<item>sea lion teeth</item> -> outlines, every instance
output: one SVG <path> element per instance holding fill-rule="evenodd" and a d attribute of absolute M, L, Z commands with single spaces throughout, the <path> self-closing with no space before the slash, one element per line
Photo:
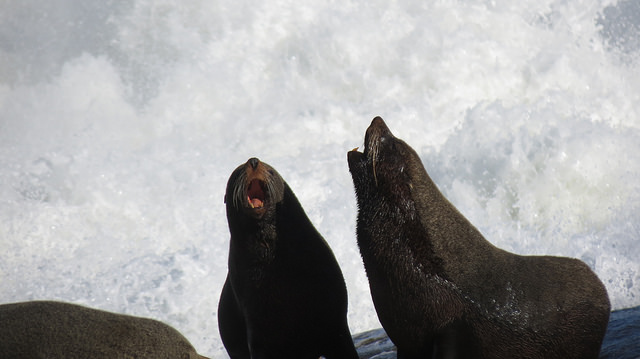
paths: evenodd
<path fill-rule="evenodd" d="M 251 207 L 252 208 L 261 208 L 264 206 L 262 201 L 260 199 L 256 198 L 250 198 L 249 196 L 248 200 Z"/>

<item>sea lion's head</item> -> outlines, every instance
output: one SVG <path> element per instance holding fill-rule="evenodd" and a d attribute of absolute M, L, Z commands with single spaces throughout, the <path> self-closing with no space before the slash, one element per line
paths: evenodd
<path fill-rule="evenodd" d="M 277 171 L 269 165 L 254 157 L 249 159 L 247 162 L 237 167 L 231 175 L 228 181 L 224 200 L 227 208 L 227 214 L 231 211 L 243 213 L 247 216 L 256 220 L 262 219 L 266 213 L 275 210 L 276 204 L 283 200 L 285 187 L 284 181 Z"/>
<path fill-rule="evenodd" d="M 404 213 L 410 213 L 415 211 L 415 202 L 420 200 L 419 191 L 429 186 L 429 179 L 418 155 L 411 147 L 402 140 L 394 136 L 381 117 L 375 117 L 366 131 L 363 152 L 358 152 L 357 148 L 348 152 L 348 162 L 360 210 L 382 208 L 387 206 Z"/>

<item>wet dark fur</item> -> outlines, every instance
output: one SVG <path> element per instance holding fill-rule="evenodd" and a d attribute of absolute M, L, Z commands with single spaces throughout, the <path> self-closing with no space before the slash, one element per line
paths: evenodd
<path fill-rule="evenodd" d="M 369 281 L 373 300 L 382 325 L 398 349 L 398 358 L 597 358 L 609 317 L 610 303 L 604 286 L 587 265 L 576 259 L 546 256 L 520 256 L 501 250 L 485 240 L 479 231 L 443 196 L 429 177 L 415 151 L 401 140 L 393 136 L 381 118 L 376 117 L 366 132 L 364 154 L 354 150 L 347 154 L 358 203 L 357 239 Z"/>
<path fill-rule="evenodd" d="M 229 271 L 220 299 L 218 315 L 220 333 L 225 347 L 231 358 L 317 358 L 322 355 L 328 358 L 357 358 L 347 323 L 347 295 L 345 283 L 337 262 L 330 248 L 311 223 L 294 194 L 278 173 L 267 164 L 253 158 L 233 172 L 228 182 L 225 199 L 231 236 L 229 258 Z M 263 207 L 252 208 L 247 197 L 252 197 L 251 192 L 260 197 Z M 260 180 L 264 191 L 252 190 L 251 180 Z"/>
<path fill-rule="evenodd" d="M 46 301 L 35 301 L 0 305 L 0 358 L 7 359 L 116 359 L 120 358 L 157 359 L 207 359 L 198 355 L 189 342 L 176 330 L 160 321 L 117 314 L 67 303 Z"/>

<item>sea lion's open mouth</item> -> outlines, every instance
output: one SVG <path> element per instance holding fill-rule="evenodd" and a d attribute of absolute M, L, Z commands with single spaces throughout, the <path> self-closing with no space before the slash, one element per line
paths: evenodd
<path fill-rule="evenodd" d="M 250 181 L 247 191 L 247 196 L 248 202 L 250 207 L 256 209 L 263 208 L 265 199 L 264 182 L 258 179 L 254 179 Z"/>

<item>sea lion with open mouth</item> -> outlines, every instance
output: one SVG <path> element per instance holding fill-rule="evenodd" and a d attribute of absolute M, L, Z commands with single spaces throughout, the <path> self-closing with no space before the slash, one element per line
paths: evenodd
<path fill-rule="evenodd" d="M 291 189 L 273 167 L 252 157 L 234 171 L 228 181 L 225 198 L 228 222 L 231 235 L 227 278 L 219 301 L 218 320 L 222 341 L 231 358 L 317 358 L 321 356 L 328 358 L 358 358 L 347 324 L 347 291 L 340 268 L 329 246 L 313 226 Z"/>
<path fill-rule="evenodd" d="M 407 144 L 394 136 L 380 117 L 375 117 L 366 132 L 364 152 L 348 151 L 348 161 L 358 203 L 357 240 L 369 281 L 373 301 L 381 323 L 398 350 L 398 358 L 597 358 L 608 322 L 610 304 L 604 285 L 586 264 L 576 259 L 547 256 L 522 256 L 510 253 L 493 246 L 441 193 L 428 175 L 417 153 Z"/>

